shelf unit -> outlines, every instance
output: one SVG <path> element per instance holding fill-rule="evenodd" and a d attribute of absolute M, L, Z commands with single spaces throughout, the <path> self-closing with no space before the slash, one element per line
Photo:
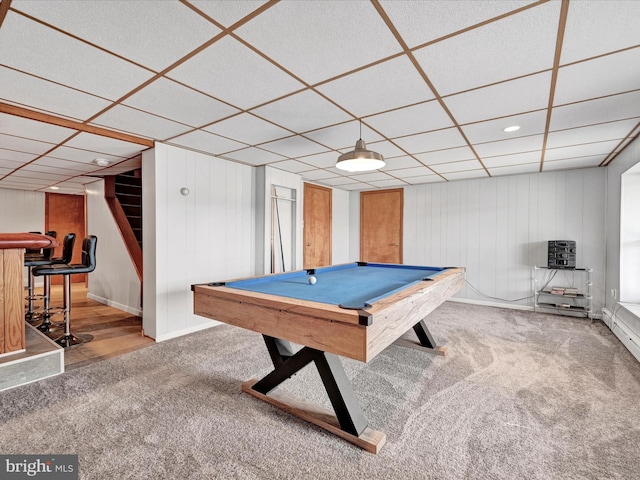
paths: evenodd
<path fill-rule="evenodd" d="M 578 315 L 593 319 L 592 312 L 592 295 L 591 291 L 592 285 L 591 275 L 593 271 L 591 268 L 575 268 L 567 269 L 542 266 L 534 266 L 532 275 L 534 295 L 534 312 L 549 311 L 564 315 Z M 564 294 L 552 293 L 552 287 L 577 288 L 577 294 Z"/>

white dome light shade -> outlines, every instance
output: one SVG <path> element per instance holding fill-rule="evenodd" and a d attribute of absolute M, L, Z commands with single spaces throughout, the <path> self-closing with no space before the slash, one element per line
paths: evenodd
<path fill-rule="evenodd" d="M 382 155 L 376 152 L 367 150 L 365 142 L 360 138 L 356 143 L 354 150 L 339 156 L 336 166 L 338 169 L 350 172 L 359 172 L 375 170 L 384 167 L 386 164 Z"/>

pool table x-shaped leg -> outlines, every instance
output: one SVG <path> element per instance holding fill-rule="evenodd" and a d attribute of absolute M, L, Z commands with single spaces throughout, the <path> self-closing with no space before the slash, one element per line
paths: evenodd
<path fill-rule="evenodd" d="M 288 341 L 266 335 L 262 335 L 274 366 L 274 370 L 252 385 L 251 389 L 265 396 L 271 391 L 313 361 L 319 373 L 341 429 L 352 435 L 359 436 L 367 427 L 367 421 L 354 394 L 351 384 L 337 355 L 304 346 L 298 353 L 293 351 Z M 438 348 L 423 319 L 413 327 L 421 346 L 430 349 Z"/>

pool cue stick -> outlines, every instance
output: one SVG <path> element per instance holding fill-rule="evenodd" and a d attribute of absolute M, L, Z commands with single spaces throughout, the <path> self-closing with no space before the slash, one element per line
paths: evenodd
<path fill-rule="evenodd" d="M 275 204 L 277 223 L 279 240 L 280 242 L 280 247 L 282 264 L 282 268 L 283 272 L 286 271 L 285 264 L 283 247 L 280 221 L 278 205 L 277 199 L 278 201 L 277 193 L 275 196 Z"/>

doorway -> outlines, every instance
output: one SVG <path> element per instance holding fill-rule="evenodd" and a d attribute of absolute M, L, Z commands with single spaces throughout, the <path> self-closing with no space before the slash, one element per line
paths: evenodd
<path fill-rule="evenodd" d="M 403 260 L 402 252 L 403 208 L 403 188 L 386 190 L 361 192 L 360 197 L 360 261 L 401 264 Z"/>
<path fill-rule="evenodd" d="M 304 195 L 303 218 L 304 222 L 303 237 L 304 244 L 303 255 L 303 268 L 313 268 L 331 265 L 332 261 L 332 230 L 331 226 L 332 220 L 332 189 L 307 183 L 304 183 Z"/>
<path fill-rule="evenodd" d="M 75 245 L 73 252 L 72 263 L 82 263 L 82 242 L 86 235 L 85 197 L 81 195 L 55 194 L 47 192 L 45 195 L 45 231 L 56 231 L 59 244 L 54 251 L 53 256 L 58 257 L 62 256 L 62 246 L 64 237 L 69 233 L 76 233 Z M 86 282 L 87 278 L 87 274 L 77 274 L 71 276 L 71 283 L 77 283 Z M 63 280 L 61 275 L 55 275 L 51 277 L 51 283 L 54 285 L 62 284 Z"/>

